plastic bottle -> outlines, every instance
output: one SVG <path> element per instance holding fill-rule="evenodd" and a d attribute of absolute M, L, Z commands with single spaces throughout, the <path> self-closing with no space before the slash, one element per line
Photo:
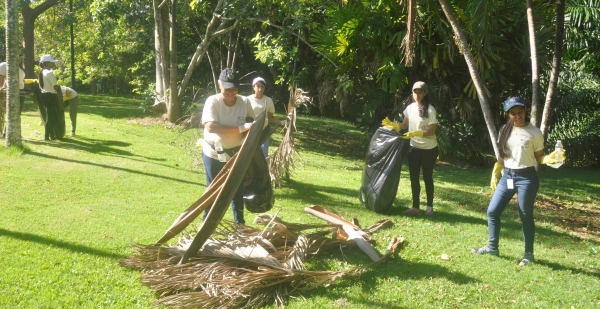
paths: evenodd
<path fill-rule="evenodd" d="M 563 151 L 563 146 L 561 140 L 557 140 L 555 147 L 556 154 L 554 159 L 555 159 L 553 164 L 547 164 L 550 166 L 554 168 L 558 168 L 563 165 L 562 157 L 561 154 Z"/>
<path fill-rule="evenodd" d="M 226 155 L 221 144 L 219 142 L 215 142 L 214 144 L 215 150 L 216 151 L 218 156 L 218 160 L 221 162 L 226 162 Z"/>

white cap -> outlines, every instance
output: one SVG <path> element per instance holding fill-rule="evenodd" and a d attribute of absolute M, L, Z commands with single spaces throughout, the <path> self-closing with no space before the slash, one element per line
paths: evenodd
<path fill-rule="evenodd" d="M 253 87 L 256 83 L 261 82 L 266 85 L 266 84 L 265 80 L 261 77 L 258 77 L 254 79 L 252 83 L 252 85 Z"/>
<path fill-rule="evenodd" d="M 51 62 L 55 63 L 58 61 L 55 58 L 50 55 L 46 54 L 47 55 L 43 55 L 40 60 L 40 63 L 47 62 Z"/>

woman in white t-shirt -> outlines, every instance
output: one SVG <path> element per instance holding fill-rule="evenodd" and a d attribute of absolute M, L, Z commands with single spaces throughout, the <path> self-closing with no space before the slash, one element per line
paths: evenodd
<path fill-rule="evenodd" d="M 423 173 L 423 177 L 426 189 L 427 201 L 426 215 L 433 215 L 433 198 L 434 194 L 433 171 L 439 152 L 438 146 L 435 133 L 437 128 L 437 121 L 435 108 L 429 104 L 429 100 L 427 96 L 427 85 L 423 82 L 419 81 L 414 84 L 412 90 L 412 97 L 413 101 L 404 111 L 404 120 L 400 125 L 400 129 L 408 129 L 407 133 L 401 137 L 405 139 L 410 139 L 410 150 L 408 154 L 408 158 L 412 195 L 412 207 L 404 212 L 406 214 L 420 214 L 420 184 L 419 175 L 422 168 Z"/>
<path fill-rule="evenodd" d="M 252 106 L 255 115 L 259 115 L 263 110 L 267 110 L 267 118 L 264 125 L 264 128 L 268 127 L 270 121 L 271 122 L 285 126 L 287 120 L 281 120 L 274 117 L 275 110 L 273 100 L 269 97 L 264 95 L 266 83 L 262 77 L 258 77 L 253 80 L 252 85 L 253 91 L 255 93 L 247 97 Z M 261 145 L 261 148 L 266 159 L 268 155 L 269 140 L 267 139 L 263 145 Z"/>
<path fill-rule="evenodd" d="M 204 138 L 202 144 L 203 161 L 206 173 L 206 187 L 208 188 L 213 180 L 222 169 L 233 154 L 239 150 L 244 138 L 242 133 L 249 130 L 254 119 L 254 114 L 250 103 L 242 96 L 238 95 L 238 89 L 239 83 L 234 70 L 228 68 L 221 72 L 218 82 L 220 93 L 207 98 L 203 109 L 202 120 L 204 127 Z M 240 185 L 232 201 L 232 207 L 234 223 L 245 224 L 244 215 L 243 186 Z M 204 214 L 205 218 L 208 210 Z"/>
<path fill-rule="evenodd" d="M 72 129 L 70 136 L 74 138 L 75 134 L 77 121 L 77 113 L 79 102 L 79 98 L 77 93 L 74 89 L 64 86 L 60 86 L 61 91 L 63 99 L 63 109 L 69 105 L 69 112 Z"/>
<path fill-rule="evenodd" d="M 491 182 L 491 187 L 494 192 L 487 211 L 489 235 L 489 244 L 481 248 L 475 248 L 471 250 L 472 253 L 482 255 L 499 255 L 499 238 L 501 223 L 500 216 L 514 195 L 517 194 L 519 213 L 522 223 L 522 231 L 524 239 L 525 251 L 523 259 L 519 262 L 519 266 L 524 266 L 534 261 L 534 256 L 533 252 L 534 246 L 535 226 L 533 213 L 535 201 L 539 186 L 539 180 L 535 167 L 538 162 L 542 164 L 553 163 L 556 156 L 556 151 L 544 157 L 544 138 L 542 132 L 526 120 L 526 106 L 520 97 L 512 97 L 504 102 L 504 110 L 508 116 L 507 124 L 501 128 L 498 143 L 500 150 L 500 156 L 494 166 Z M 505 173 L 500 179 L 501 171 Z M 560 155 L 564 158 L 564 152 Z"/>

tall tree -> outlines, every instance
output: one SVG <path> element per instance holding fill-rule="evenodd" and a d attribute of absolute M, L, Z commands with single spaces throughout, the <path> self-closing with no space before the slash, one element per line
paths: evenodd
<path fill-rule="evenodd" d="M 554 53 L 550 78 L 541 120 L 540 128 L 545 138 L 548 136 L 548 130 L 551 112 L 556 94 L 556 90 L 558 82 L 558 78 L 562 61 L 564 38 L 565 5 L 565 0 L 556 0 L 556 23 L 555 36 Z"/>
<path fill-rule="evenodd" d="M 531 58 L 531 69 L 532 91 L 531 102 L 530 123 L 535 126 L 537 126 L 538 111 L 540 88 L 540 81 L 538 69 L 537 44 L 535 28 L 533 9 L 533 5 L 532 0 L 526 0 L 527 12 L 527 16 L 529 36 L 529 42 Z"/>
<path fill-rule="evenodd" d="M 34 66 L 35 68 L 34 59 L 34 34 L 35 22 L 38 16 L 47 10 L 60 2 L 60 0 L 47 0 L 40 4 L 34 8 L 30 7 L 33 1 L 29 0 L 21 0 L 23 23 L 23 33 L 25 53 L 25 57 L 24 61 L 26 77 L 29 78 L 35 78 Z"/>
<path fill-rule="evenodd" d="M 494 124 L 492 112 L 491 110 L 484 91 L 484 87 L 475 64 L 475 62 L 466 38 L 458 21 L 455 16 L 453 11 L 447 0 L 438 0 L 446 16 L 452 27 L 457 38 L 457 43 L 465 58 L 471 78 L 477 90 L 477 94 L 488 130 L 492 143 L 496 157 L 499 158 L 500 154 L 497 142 L 497 132 Z"/>
<path fill-rule="evenodd" d="M 178 121 L 181 115 L 180 106 L 180 101 L 178 97 L 177 86 L 177 80 L 178 76 L 177 71 L 177 27 L 176 14 L 177 0 L 171 0 L 170 19 L 170 57 L 169 61 L 170 65 L 169 78 L 169 88 L 171 91 L 169 92 L 168 117 L 169 122 L 174 123 Z"/>
<path fill-rule="evenodd" d="M 18 8 L 18 4 L 17 0 L 6 0 L 6 37 L 7 59 L 7 71 L 8 87 L 6 97 L 6 111 L 7 117 L 5 147 L 14 146 L 22 146 L 21 135 L 21 127 L 19 101 L 19 71 L 18 62 L 19 52 L 21 48 L 19 37 Z"/>

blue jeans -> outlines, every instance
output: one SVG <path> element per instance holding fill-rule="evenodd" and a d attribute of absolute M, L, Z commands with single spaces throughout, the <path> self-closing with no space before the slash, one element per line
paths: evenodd
<path fill-rule="evenodd" d="M 268 156 L 269 143 L 269 139 L 267 139 L 264 144 L 261 145 L 261 149 L 263 153 L 265 158 Z"/>
<path fill-rule="evenodd" d="M 216 176 L 226 164 L 225 162 L 221 162 L 217 160 L 211 158 L 206 156 L 203 151 L 202 155 L 203 157 L 203 161 L 206 173 L 206 187 L 208 188 Z M 240 185 L 232 201 L 231 206 L 233 213 L 234 222 L 245 224 L 243 211 L 244 211 L 243 191 L 243 187 L 244 186 Z M 208 209 L 204 211 L 203 220 L 208 215 Z"/>
<path fill-rule="evenodd" d="M 503 177 L 501 178 L 493 195 L 487 210 L 489 234 L 489 246 L 491 249 L 498 250 L 499 244 L 499 237 L 501 226 L 501 221 L 500 216 L 516 192 L 518 201 L 519 213 L 522 224 L 522 229 L 525 246 L 525 252 L 529 252 L 533 253 L 535 232 L 535 226 L 533 213 L 534 209 L 534 204 L 539 187 L 539 181 L 537 173 L 534 167 L 517 170 L 513 170 L 505 168 Z M 508 179 L 513 179 L 514 185 L 514 189 L 508 189 L 507 182 Z"/>

